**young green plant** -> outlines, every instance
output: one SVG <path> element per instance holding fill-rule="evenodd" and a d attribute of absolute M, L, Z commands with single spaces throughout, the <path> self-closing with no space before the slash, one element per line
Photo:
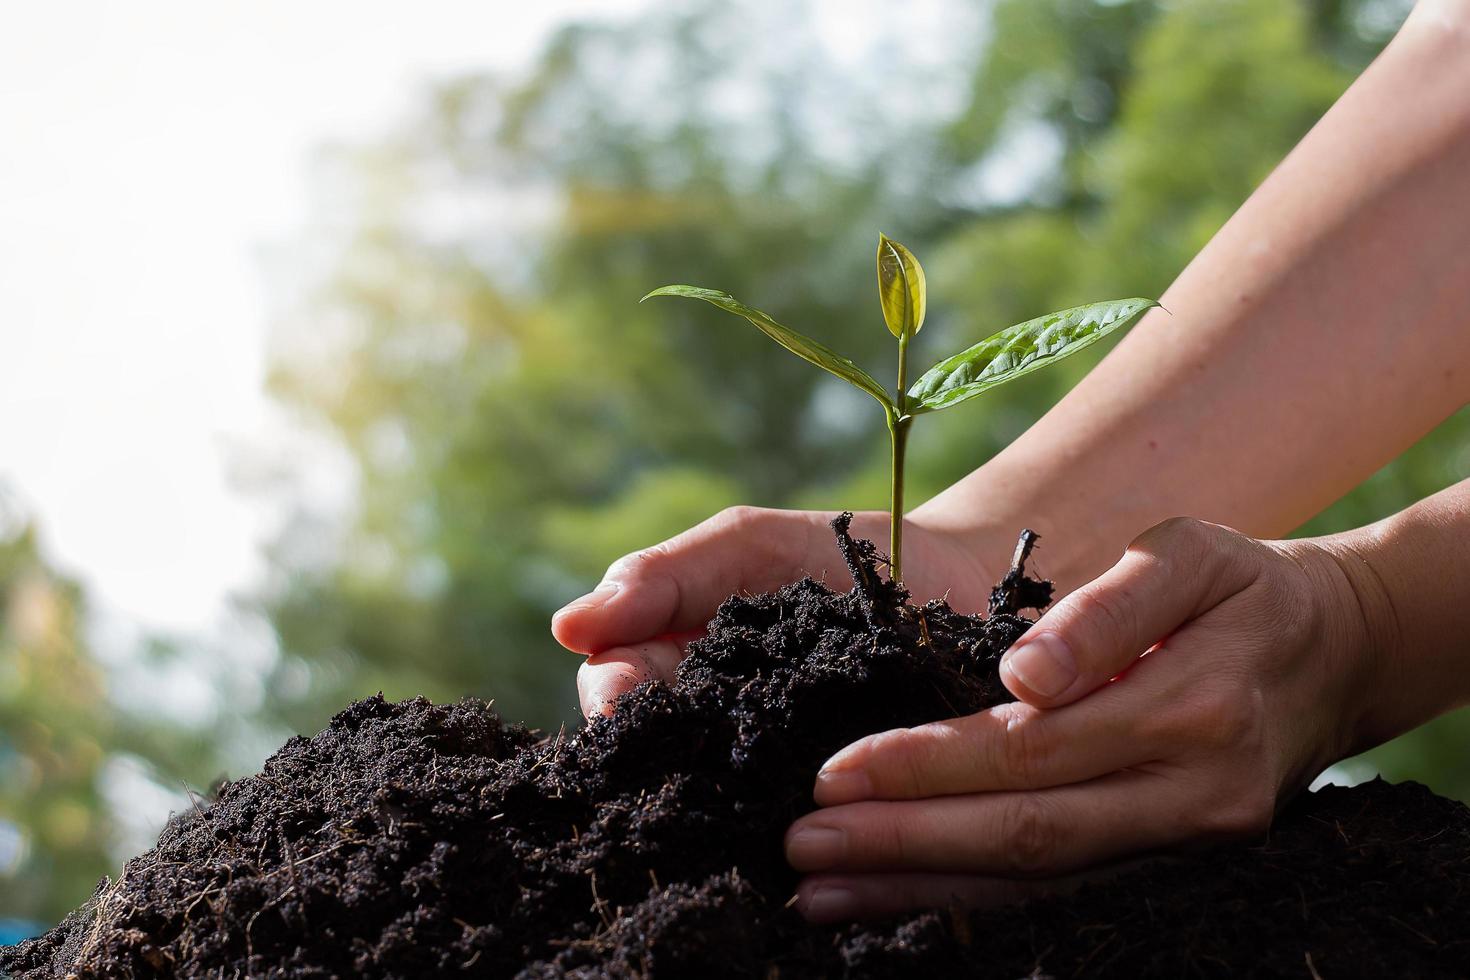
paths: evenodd
<path fill-rule="evenodd" d="M 844 380 L 876 399 L 885 411 L 891 446 L 890 545 L 891 579 L 902 582 L 902 529 L 905 453 L 909 430 L 916 417 L 955 406 L 992 388 L 1056 362 L 1137 321 L 1149 309 L 1158 305 L 1153 299 L 1133 298 L 1095 303 L 1055 312 L 1004 329 L 937 364 L 908 386 L 908 345 L 924 324 L 927 299 L 925 275 L 918 261 L 906 247 L 880 234 L 877 263 L 880 304 L 885 323 L 897 341 L 897 384 L 892 394 L 856 363 L 721 291 L 685 285 L 669 285 L 651 291 L 643 297 L 680 296 L 702 300 L 744 318 L 787 350 Z"/>

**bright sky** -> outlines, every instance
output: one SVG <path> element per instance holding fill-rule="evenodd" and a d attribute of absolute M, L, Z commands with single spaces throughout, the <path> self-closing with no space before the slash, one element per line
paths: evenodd
<path fill-rule="evenodd" d="M 453 0 L 411 4 L 364 0 L 256 0 L 236 3 L 63 1 L 12 6 L 0 35 L 0 479 L 40 521 L 51 557 L 87 583 L 104 609 L 138 625 L 194 631 L 216 621 L 229 592 L 254 580 L 269 516 L 228 485 L 228 446 L 269 436 L 272 415 L 262 390 L 267 300 L 257 250 L 298 233 L 308 215 L 309 156 L 326 141 L 370 138 L 385 131 L 430 79 L 467 70 L 527 63 L 550 28 L 570 16 L 612 16 L 643 5 L 641 0 L 541 0 L 533 4 Z"/>
<path fill-rule="evenodd" d="M 368 140 L 384 133 L 433 79 L 471 70 L 527 65 L 551 29 L 569 18 L 620 17 L 659 0 L 543 0 L 527 4 L 458 0 L 406 4 L 372 0 L 255 0 L 248 2 L 53 0 L 14 6 L 0 32 L 0 480 L 40 522 L 49 557 L 83 580 L 104 616 L 131 627 L 193 632 L 218 626 L 230 593 L 256 582 L 274 514 L 229 484 L 231 446 L 270 444 L 285 434 L 262 389 L 269 301 L 261 249 L 300 237 L 308 221 L 310 159 L 325 143 Z M 858 71 L 884 37 L 888 13 L 881 0 L 812 0 L 822 43 L 832 57 Z M 923 0 L 906 9 L 907 34 L 917 50 L 933 53 L 952 47 L 954 9 L 938 0 Z"/>

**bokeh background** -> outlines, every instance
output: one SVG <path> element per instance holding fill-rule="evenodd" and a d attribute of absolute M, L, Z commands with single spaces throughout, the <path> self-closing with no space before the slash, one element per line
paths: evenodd
<path fill-rule="evenodd" d="M 1157 295 L 1391 36 L 1410 5 L 1394 0 L 927 0 L 895 9 L 875 0 L 730 0 L 402 4 L 264 2 L 246 5 L 54 3 L 8 13 L 0 50 L 0 916 L 50 924 L 222 775 L 251 772 L 288 733 L 314 731 L 351 697 L 491 697 L 505 714 L 547 726 L 575 722 L 574 659 L 551 642 L 547 618 L 622 553 L 666 537 L 732 503 L 853 508 L 883 505 L 887 456 L 879 419 L 863 396 L 779 352 L 755 332 L 683 304 L 636 304 L 646 289 L 672 280 L 723 287 L 874 366 L 886 364 L 890 339 L 877 313 L 871 254 L 879 228 L 912 246 L 930 270 L 931 324 L 917 341 L 922 364 L 1018 319 L 1106 295 Z M 993 395 L 982 409 L 936 416 L 910 447 L 913 500 L 932 494 L 1017 436 L 1104 351 Z M 1462 412 L 1311 524 L 1313 534 L 1366 523 L 1470 474 L 1470 418 Z M 1382 772 L 1470 800 L 1470 721 L 1454 715 L 1332 772 L 1347 781 Z"/>

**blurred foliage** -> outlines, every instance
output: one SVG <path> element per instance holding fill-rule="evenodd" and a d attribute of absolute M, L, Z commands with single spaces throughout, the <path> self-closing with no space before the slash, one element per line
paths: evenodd
<path fill-rule="evenodd" d="M 88 652 L 83 633 L 83 607 L 77 585 L 49 571 L 39 556 L 33 527 L 17 523 L 9 532 L 0 525 L 0 917 L 57 917 L 91 892 L 108 860 L 109 829 L 100 789 L 102 766 L 114 732 L 105 702 L 103 677 Z"/>
<path fill-rule="evenodd" d="M 154 699 L 170 689 L 166 681 L 171 667 L 193 673 L 198 666 L 185 651 L 157 637 L 144 642 L 132 658 L 137 673 L 148 677 L 149 691 L 130 705 L 119 703 L 117 665 L 98 662 L 90 641 L 90 612 L 82 587 L 49 565 L 36 527 L 23 516 L 0 483 L 0 920 L 20 920 L 7 928 L 57 920 L 88 897 L 104 875 L 118 871 L 120 852 L 129 855 L 150 842 L 160 828 L 117 808 L 138 804 L 138 793 L 149 793 L 152 811 L 158 804 L 183 805 L 178 778 L 203 786 L 223 770 L 222 743 L 238 730 L 226 725 L 193 726 L 159 716 Z M 172 792 L 159 785 L 172 782 Z"/>

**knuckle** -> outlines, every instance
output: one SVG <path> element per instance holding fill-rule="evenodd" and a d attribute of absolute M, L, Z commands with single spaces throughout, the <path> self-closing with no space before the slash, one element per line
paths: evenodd
<path fill-rule="evenodd" d="M 1181 544 L 1195 544 L 1205 542 L 1214 526 L 1194 518 L 1179 516 L 1168 518 L 1156 524 L 1141 535 L 1134 544 L 1143 545 L 1158 545 L 1177 546 Z"/>
<path fill-rule="evenodd" d="M 1189 517 L 1171 517 L 1153 526 L 1131 544 L 1128 551 L 1152 558 L 1167 575 L 1200 575 L 1213 562 L 1237 554 L 1239 543 L 1252 540 L 1227 527 Z"/>
<path fill-rule="evenodd" d="M 672 548 L 667 541 L 628 554 L 616 560 L 609 568 L 603 579 L 623 579 L 640 577 L 656 570 L 668 557 Z"/>
<path fill-rule="evenodd" d="M 1262 716 L 1262 697 L 1260 692 L 1244 685 L 1231 683 L 1216 685 L 1202 694 L 1191 707 L 1188 725 L 1198 744 L 1212 752 L 1237 754 L 1251 751 L 1261 736 Z"/>
<path fill-rule="evenodd" d="M 1011 788 L 1022 789 L 1035 787 L 1045 762 L 1045 740 L 1040 737 L 1039 725 L 1042 717 L 1039 711 L 1029 706 L 1009 705 L 999 715 L 1004 724 L 998 738 L 993 740 L 997 747 L 997 767 L 996 780 L 999 788 Z"/>
<path fill-rule="evenodd" d="M 868 805 L 863 808 L 860 830 L 855 836 L 856 852 L 853 857 L 866 865 L 878 867 L 906 867 L 909 863 L 909 849 L 903 828 L 899 822 L 893 819 L 885 807 Z"/>
<path fill-rule="evenodd" d="M 762 524 L 770 512 L 766 509 L 750 505 L 734 505 L 723 509 L 709 520 L 719 530 L 738 534 L 749 531 Z"/>
<path fill-rule="evenodd" d="M 1098 649 L 1109 649 L 1114 644 L 1135 634 L 1137 630 L 1137 618 L 1129 592 L 1125 589 L 1105 589 L 1090 585 L 1073 592 L 1074 609 L 1084 629 L 1084 637 L 1099 644 Z M 1087 656 L 1085 643 L 1081 656 Z"/>
<path fill-rule="evenodd" d="M 1200 520 L 1186 516 L 1174 516 L 1160 522 L 1154 528 L 1160 533 L 1174 538 L 1187 539 L 1202 533 L 1206 525 Z"/>
<path fill-rule="evenodd" d="M 1246 838 L 1261 835 L 1269 828 L 1274 812 L 1275 797 L 1263 783 L 1253 780 L 1246 783 L 1233 783 L 1221 788 L 1205 805 L 1198 808 L 1195 828 L 1200 837 L 1222 840 Z"/>
<path fill-rule="evenodd" d="M 1006 867 L 1010 873 L 1023 877 L 1040 875 L 1053 869 L 1058 850 L 1057 828 L 1048 805 L 1038 793 L 1018 793 L 1009 800 L 1003 812 L 1002 823 Z"/>
<path fill-rule="evenodd" d="M 923 793 L 931 753 L 927 738 L 917 729 L 897 729 L 872 736 L 863 743 L 863 759 L 878 783 L 880 791 L 901 798 L 912 798 Z"/>
<path fill-rule="evenodd" d="M 732 544 L 746 557 L 766 565 L 790 563 L 804 548 L 805 542 L 803 534 L 791 519 L 794 512 L 748 505 L 733 505 L 722 510 L 702 525 L 701 545 Z"/>

